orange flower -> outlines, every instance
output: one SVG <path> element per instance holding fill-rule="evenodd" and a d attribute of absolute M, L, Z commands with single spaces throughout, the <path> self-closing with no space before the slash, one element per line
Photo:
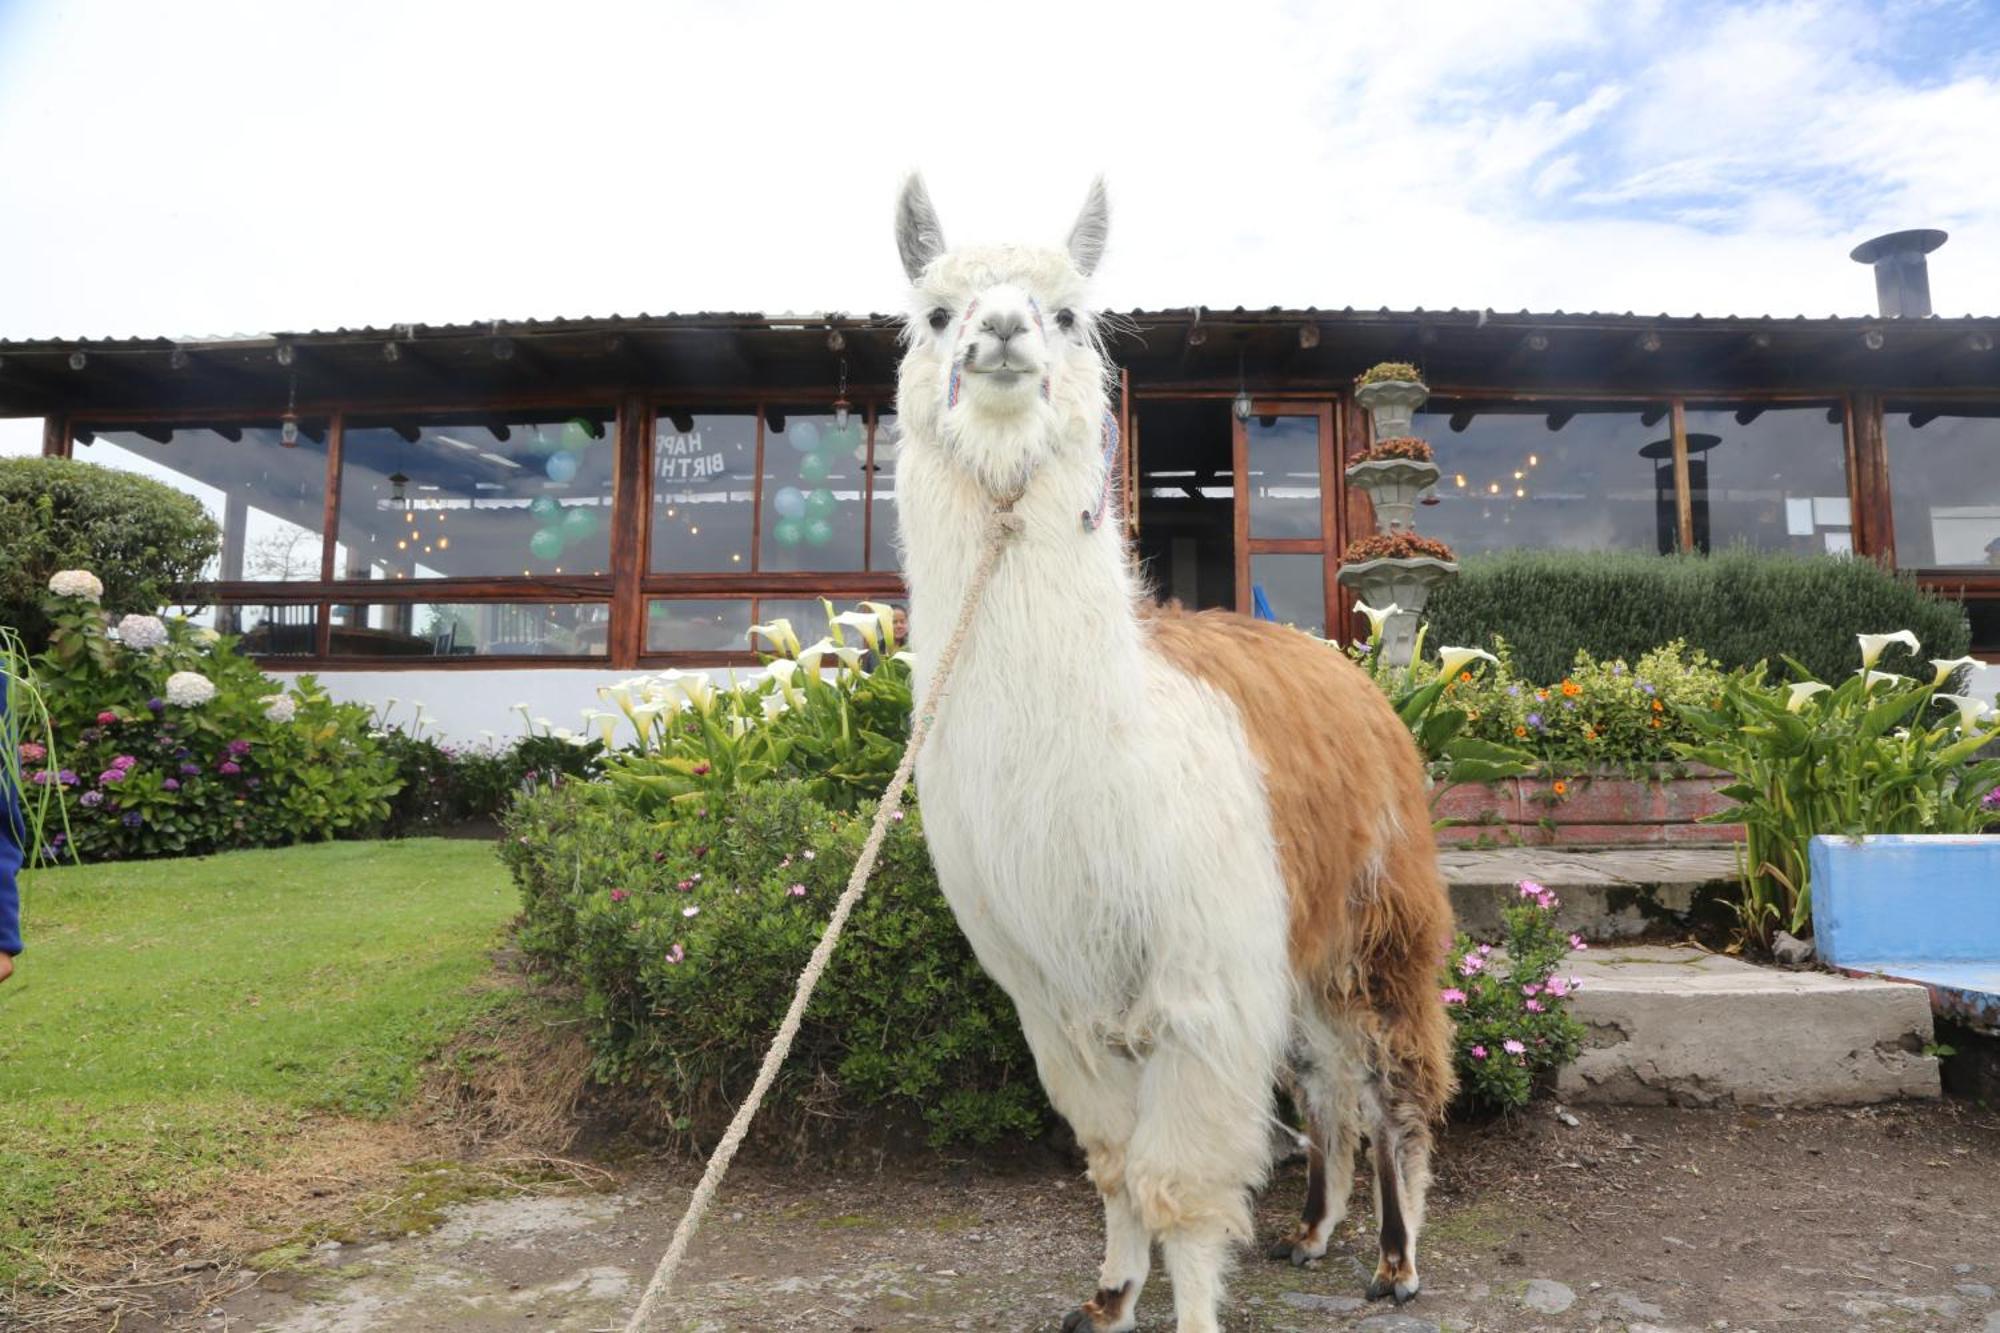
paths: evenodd
<path fill-rule="evenodd" d="M 1566 679 L 1561 684 L 1562 693 L 1567 697 L 1573 697 L 1582 693 L 1582 688 L 1572 680 Z"/>
<path fill-rule="evenodd" d="M 1514 730 L 1514 733 L 1517 738 L 1524 737 L 1528 734 L 1525 726 L 1517 725 Z"/>
<path fill-rule="evenodd" d="M 1664 726 L 1662 720 L 1657 718 L 1652 719 L 1650 724 L 1653 729 L 1660 729 Z"/>
<path fill-rule="evenodd" d="M 1583 728 L 1583 733 L 1586 739 L 1597 739 L 1597 734 L 1596 730 L 1592 724 L 1585 724 Z"/>
<path fill-rule="evenodd" d="M 1663 711 L 1663 704 L 1659 699 L 1655 698 L 1650 705 L 1653 712 L 1658 713 Z"/>
<path fill-rule="evenodd" d="M 1535 696 L 1538 701 L 1546 701 L 1548 697 L 1548 693 L 1546 689 L 1536 689 Z"/>
<path fill-rule="evenodd" d="M 1552 785 L 1552 790 L 1555 795 L 1559 797 L 1566 796 L 1568 788 L 1566 782 L 1561 780 L 1557 780 Z"/>
<path fill-rule="evenodd" d="M 1462 671 L 1457 679 L 1461 682 L 1469 682 L 1473 679 L 1468 671 Z"/>

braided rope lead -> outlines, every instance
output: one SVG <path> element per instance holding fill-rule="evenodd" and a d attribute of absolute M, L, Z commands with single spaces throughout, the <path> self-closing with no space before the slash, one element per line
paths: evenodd
<path fill-rule="evenodd" d="M 1022 519 L 1011 511 L 1019 495 L 999 502 L 989 522 L 987 545 L 971 579 L 958 619 L 939 657 L 928 705 L 917 717 L 900 764 L 879 803 L 872 828 L 822 936 L 799 979 L 790 1008 L 781 1023 L 751 1090 L 715 1149 L 637 1309 L 625 1327 L 625 1333 L 647 1333 L 656 1327 L 677 1271 L 763 1099 L 790 1050 L 811 997 L 873 869 L 893 814 L 898 808 L 916 759 L 943 703 L 952 671 L 974 614 L 1007 539 L 1022 530 Z"/>

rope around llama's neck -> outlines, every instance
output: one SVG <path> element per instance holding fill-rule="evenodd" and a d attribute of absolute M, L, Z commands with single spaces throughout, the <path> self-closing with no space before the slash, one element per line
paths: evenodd
<path fill-rule="evenodd" d="M 1022 530 L 1022 520 L 1013 510 L 1020 494 L 999 501 L 989 520 L 985 548 L 971 578 L 960 613 L 937 661 L 929 698 L 915 720 L 904 754 L 878 805 L 873 826 L 828 923 L 797 984 L 792 1002 L 775 1036 L 752 1087 L 711 1156 L 668 1246 L 624 1332 L 645 1333 L 657 1328 L 678 1269 L 754 1117 L 789 1052 L 811 998 L 875 864 L 893 814 L 898 809 L 917 756 L 933 726 L 973 616 L 1008 539 Z"/>

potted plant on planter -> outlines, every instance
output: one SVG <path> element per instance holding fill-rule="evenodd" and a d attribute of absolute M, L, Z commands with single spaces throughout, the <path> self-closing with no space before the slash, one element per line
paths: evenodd
<path fill-rule="evenodd" d="M 1350 484 L 1368 494 L 1378 520 L 1391 532 L 1406 531 L 1412 527 L 1414 508 L 1422 492 L 1435 484 L 1440 474 L 1429 443 L 1416 437 L 1400 436 L 1379 439 L 1345 469 Z"/>
<path fill-rule="evenodd" d="M 1377 608 L 1394 608 L 1383 622 L 1380 651 L 1390 666 L 1407 666 L 1413 653 L 1420 615 L 1432 590 L 1459 571 L 1455 555 L 1447 544 L 1403 529 L 1355 539 L 1345 550 L 1338 582 L 1355 588 L 1362 602 Z"/>
<path fill-rule="evenodd" d="M 1370 368 L 1356 378 L 1355 399 L 1371 414 L 1374 438 L 1379 441 L 1411 436 L 1413 412 L 1426 401 L 1429 392 L 1416 367 L 1410 363 L 1384 362 Z"/>

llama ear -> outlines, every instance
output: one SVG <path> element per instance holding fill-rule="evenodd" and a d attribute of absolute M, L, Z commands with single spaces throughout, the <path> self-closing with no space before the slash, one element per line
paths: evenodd
<path fill-rule="evenodd" d="M 898 201 L 896 217 L 896 239 L 903 266 L 910 281 L 917 282 L 932 259 L 946 251 L 942 230 L 920 174 L 912 173 L 905 181 Z"/>
<path fill-rule="evenodd" d="M 1108 203 L 1103 178 L 1098 176 L 1092 183 L 1084 205 L 1069 234 L 1068 249 L 1073 262 L 1079 271 L 1087 277 L 1093 272 L 1102 258 L 1108 232 Z"/>

